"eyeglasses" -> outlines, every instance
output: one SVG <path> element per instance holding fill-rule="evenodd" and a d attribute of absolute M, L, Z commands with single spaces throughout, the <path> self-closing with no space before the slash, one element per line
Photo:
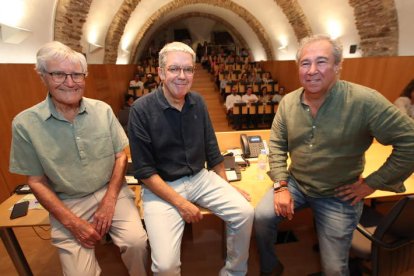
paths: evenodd
<path fill-rule="evenodd" d="M 178 66 L 171 66 L 165 69 L 170 73 L 174 75 L 179 75 L 183 70 L 183 73 L 187 76 L 192 76 L 194 74 L 195 68 L 192 66 L 186 66 L 182 67 Z"/>
<path fill-rule="evenodd" d="M 85 73 L 72 73 L 68 74 L 64 72 L 60 72 L 58 71 L 56 72 L 45 72 L 48 74 L 53 78 L 51 79 L 57 83 L 61 83 L 65 82 L 66 78 L 69 76 L 71 76 L 73 82 L 78 83 L 84 82 L 86 75 Z"/>

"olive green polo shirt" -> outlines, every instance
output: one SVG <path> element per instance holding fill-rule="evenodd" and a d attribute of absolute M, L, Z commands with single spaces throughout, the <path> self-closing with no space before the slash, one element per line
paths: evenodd
<path fill-rule="evenodd" d="M 364 153 L 370 146 L 374 138 L 383 145 L 393 145 L 393 152 L 382 167 L 366 178 L 366 183 L 373 188 L 398 192 L 404 191 L 403 181 L 410 176 L 414 169 L 414 121 L 402 113 L 377 91 L 363 86 L 344 81 L 337 81 L 328 94 L 314 119 L 311 115 L 309 106 L 302 101 L 303 87 L 286 95 L 279 105 L 277 113 L 273 122 L 269 144 L 270 151 L 269 160 L 271 172 L 271 178 L 275 181 L 288 179 L 290 174 L 297 180 L 303 192 L 309 196 L 318 197 L 325 197 L 334 195 L 334 189 L 342 185 L 354 183 L 363 172 L 365 163 Z M 290 167 L 286 169 L 287 153 L 291 159 Z"/>
<path fill-rule="evenodd" d="M 52 188 L 61 199 L 82 197 L 95 191 L 107 184 L 110 180 L 115 162 L 115 154 L 123 150 L 128 144 L 128 140 L 123 129 L 114 115 L 110 106 L 103 102 L 86 98 L 82 98 L 79 112 L 73 123 L 66 120 L 56 109 L 49 95 L 44 101 L 22 112 L 15 117 L 12 123 L 12 140 L 10 160 L 10 172 L 30 176 L 39 176 L 46 175 Z"/>

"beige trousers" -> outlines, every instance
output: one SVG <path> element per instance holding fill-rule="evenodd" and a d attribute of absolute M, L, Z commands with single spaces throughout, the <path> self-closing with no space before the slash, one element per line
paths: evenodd
<path fill-rule="evenodd" d="M 137 208 L 134 202 L 135 194 L 124 184 L 119 194 L 111 227 L 109 233 L 115 245 L 119 247 L 122 259 L 130 274 L 137 276 L 146 275 L 147 258 L 148 254 L 147 236 L 142 224 Z M 52 244 L 57 247 L 64 275 L 100 275 L 101 269 L 96 258 L 94 249 L 90 249 L 82 247 L 69 231 L 52 216 L 50 216 L 50 220 L 52 228 Z M 107 185 L 91 195 L 76 199 L 69 199 L 63 200 L 64 204 L 76 215 L 88 221 L 92 221 L 93 215 L 106 191 Z"/>

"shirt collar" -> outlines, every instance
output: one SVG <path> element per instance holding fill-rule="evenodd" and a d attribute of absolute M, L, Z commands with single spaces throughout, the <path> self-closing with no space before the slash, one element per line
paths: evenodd
<path fill-rule="evenodd" d="M 40 108 L 39 113 L 42 119 L 46 121 L 48 119 L 52 116 L 60 120 L 65 120 L 61 114 L 57 111 L 55 106 L 52 100 L 50 93 L 48 93 L 45 100 L 45 104 Z M 83 114 L 81 113 L 87 112 L 85 104 L 82 97 L 78 114 Z"/>
<path fill-rule="evenodd" d="M 323 103 L 324 105 L 327 102 L 331 101 L 332 98 L 337 94 L 339 89 L 338 88 L 340 85 L 341 80 L 337 80 L 333 86 L 330 89 L 327 94 L 325 99 Z M 304 88 L 302 86 L 302 90 L 300 94 L 299 95 L 299 99 L 301 103 L 307 105 L 304 103 L 303 96 L 304 92 Z"/>
<path fill-rule="evenodd" d="M 162 87 L 162 85 L 160 85 L 155 92 L 156 94 L 157 100 L 163 110 L 170 108 L 172 108 L 172 107 L 169 103 L 164 95 Z M 188 92 L 185 97 L 185 101 L 183 109 L 187 106 L 191 106 L 195 104 L 196 102 L 191 92 Z"/>

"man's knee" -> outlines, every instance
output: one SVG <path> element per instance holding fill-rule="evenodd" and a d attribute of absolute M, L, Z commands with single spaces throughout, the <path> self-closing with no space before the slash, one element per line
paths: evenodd
<path fill-rule="evenodd" d="M 123 246 L 120 246 L 121 252 L 126 251 L 124 250 L 130 249 L 138 251 L 147 251 L 148 243 L 147 234 L 146 236 L 145 232 L 140 235 L 137 234 L 139 233 L 133 232 L 135 233 L 131 233 L 123 238 Z"/>
<path fill-rule="evenodd" d="M 180 263 L 172 259 L 168 260 L 164 259 L 157 262 L 157 261 L 153 263 L 153 271 L 156 275 L 163 276 L 169 276 L 180 275 Z"/>
<path fill-rule="evenodd" d="M 59 249 L 59 255 L 61 263 L 62 269 L 64 275 L 71 275 L 90 276 L 101 275 L 101 269 L 94 255 L 95 254 L 87 255 L 82 255 L 76 256 L 72 254 L 65 250 Z"/>

